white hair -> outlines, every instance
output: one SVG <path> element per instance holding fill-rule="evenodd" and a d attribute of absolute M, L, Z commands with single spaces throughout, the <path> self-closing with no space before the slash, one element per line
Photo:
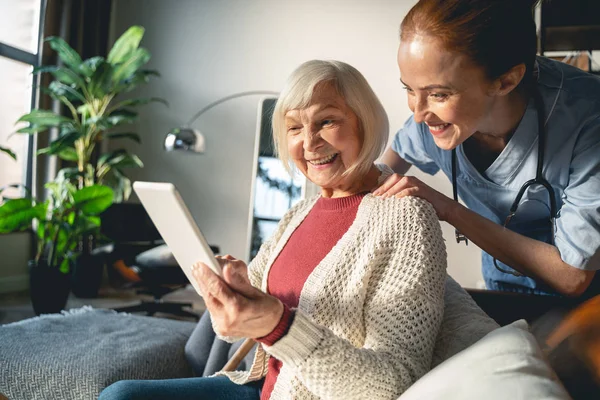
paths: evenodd
<path fill-rule="evenodd" d="M 307 108 L 310 104 L 316 87 L 322 83 L 331 83 L 358 119 L 360 132 L 363 139 L 362 147 L 355 163 L 345 171 L 344 175 L 356 173 L 358 177 L 364 176 L 370 169 L 375 160 L 384 152 L 389 135 L 389 124 L 387 115 L 380 101 L 362 74 L 355 68 L 343 62 L 330 60 L 311 60 L 302 64 L 292 72 L 275 105 L 272 119 L 273 135 L 275 147 L 278 156 L 288 171 L 292 170 L 293 164 L 290 159 L 287 147 L 287 130 L 285 122 L 285 115 L 290 110 Z"/>

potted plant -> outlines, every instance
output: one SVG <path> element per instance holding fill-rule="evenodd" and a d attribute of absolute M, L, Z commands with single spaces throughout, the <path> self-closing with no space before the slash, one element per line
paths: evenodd
<path fill-rule="evenodd" d="M 18 122 L 26 122 L 30 125 L 16 131 L 22 134 L 43 133 L 52 128 L 58 129 L 59 137 L 50 143 L 48 147 L 38 150 L 38 154 L 55 155 L 68 162 L 72 162 L 75 166 L 63 169 L 62 173 L 79 187 L 89 186 L 99 183 L 113 188 L 116 202 L 126 200 L 131 192 L 131 183 L 123 169 L 133 167 L 142 168 L 143 164 L 139 157 L 123 148 L 93 158 L 102 140 L 132 140 L 139 143 L 141 139 L 137 133 L 117 130 L 136 121 L 138 114 L 132 108 L 152 102 L 167 103 L 159 98 L 132 98 L 119 101 L 119 95 L 131 91 L 141 84 L 148 82 L 151 76 L 159 76 L 158 72 L 141 68 L 150 60 L 150 52 L 138 46 L 145 32 L 141 26 L 132 26 L 117 40 L 106 58 L 97 56 L 85 60 L 61 38 L 51 37 L 45 39 L 57 53 L 63 66 L 44 66 L 34 69 L 34 73 L 51 73 L 55 79 L 42 91 L 61 103 L 68 110 L 67 115 L 60 115 L 48 110 L 33 110 L 19 118 Z"/>
<path fill-rule="evenodd" d="M 106 58 L 97 56 L 85 60 L 61 38 L 49 36 L 46 40 L 62 61 L 61 65 L 34 68 L 34 73 L 51 73 L 54 79 L 42 91 L 61 103 L 67 112 L 64 116 L 48 110 L 35 109 L 19 118 L 18 122 L 24 122 L 30 124 L 16 131 L 20 134 L 44 133 L 51 129 L 57 129 L 59 136 L 46 147 L 38 150 L 37 154 L 55 155 L 66 162 L 67 166 L 59 171 L 60 185 L 63 189 L 70 183 L 68 192 L 73 192 L 73 187 L 79 190 L 98 185 L 104 185 L 112 189 L 114 202 L 126 201 L 131 192 L 131 183 L 125 173 L 124 168 L 142 168 L 143 164 L 139 157 L 123 148 L 99 155 L 99 144 L 104 140 L 131 140 L 139 143 L 142 138 L 136 133 L 120 129 L 124 126 L 134 122 L 138 115 L 134 108 L 152 102 L 167 103 L 159 98 L 138 98 L 120 99 L 119 95 L 129 92 L 141 84 L 149 82 L 150 77 L 160 75 L 155 71 L 142 68 L 150 60 L 150 53 L 139 45 L 145 30 L 139 26 L 132 26 L 117 40 Z M 96 297 L 102 273 L 88 273 L 92 266 L 89 249 L 93 247 L 93 239 L 89 232 L 78 232 L 78 253 L 83 258 L 74 263 L 73 292 L 80 297 Z M 95 282 L 88 282 L 92 276 Z"/>
<path fill-rule="evenodd" d="M 97 233 L 100 226 L 99 214 L 112 204 L 114 194 L 111 188 L 101 185 L 93 185 L 79 189 L 61 175 L 56 180 L 45 185 L 49 192 L 48 199 L 42 202 L 30 197 L 7 200 L 0 206 L 0 233 L 8 233 L 30 229 L 34 226 L 37 234 L 37 245 L 34 259 L 29 262 L 31 300 L 36 314 L 57 312 L 64 308 L 69 293 L 70 283 L 69 276 L 70 266 L 78 255 L 77 246 L 79 236 Z"/>

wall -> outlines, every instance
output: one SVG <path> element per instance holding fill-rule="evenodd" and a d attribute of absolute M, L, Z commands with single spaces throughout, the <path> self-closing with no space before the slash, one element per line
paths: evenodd
<path fill-rule="evenodd" d="M 279 91 L 290 72 L 303 61 L 318 58 L 342 60 L 355 66 L 366 76 L 388 112 L 392 129 L 398 129 L 410 114 L 400 82 L 396 62 L 399 23 L 415 0 L 326 0 L 283 1 L 279 0 L 181 0 L 175 1 L 153 0 L 119 0 L 114 3 L 113 40 L 131 25 L 140 24 L 147 29 L 142 44 L 154 54 L 149 67 L 161 71 L 162 77 L 135 93 L 142 96 L 161 96 L 170 102 L 169 109 L 157 103 L 144 108 L 135 130 L 143 135 L 143 145 L 131 147 L 146 164 L 145 169 L 130 172 L 134 179 L 173 182 L 180 189 L 194 216 L 210 242 L 221 246 L 222 251 L 244 259 L 245 251 L 254 141 L 258 98 L 243 98 L 224 103 L 201 117 L 193 126 L 205 132 L 207 152 L 203 155 L 185 154 L 168 154 L 162 151 L 162 140 L 168 130 L 184 123 L 200 108 L 217 99 L 235 92 L 258 89 Z M 456 245 L 453 227 L 443 224 L 450 260 L 450 273 L 465 286 L 476 287 L 481 283 L 479 252 L 474 245 Z M 444 176 L 423 178 L 429 183 L 450 196 L 452 187 Z"/>

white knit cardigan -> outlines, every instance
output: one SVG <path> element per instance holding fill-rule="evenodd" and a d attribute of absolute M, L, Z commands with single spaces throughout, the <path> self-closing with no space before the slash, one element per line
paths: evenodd
<path fill-rule="evenodd" d="M 321 262 L 317 265 L 304 284 L 293 322 L 287 334 L 272 346 L 259 345 L 250 371 L 225 373 L 234 382 L 240 384 L 260 379 L 266 375 L 270 355 L 282 361 L 282 367 L 270 399 L 395 399 L 429 370 L 436 338 L 443 317 L 446 268 L 446 253 L 439 222 L 433 208 L 428 202 L 414 197 L 385 199 L 368 194 L 361 200 L 354 223 Z M 281 220 L 275 233 L 262 247 L 249 267 L 250 280 L 254 286 L 266 291 L 269 269 L 294 231 L 302 222 L 317 200 L 318 196 L 297 203 Z"/>

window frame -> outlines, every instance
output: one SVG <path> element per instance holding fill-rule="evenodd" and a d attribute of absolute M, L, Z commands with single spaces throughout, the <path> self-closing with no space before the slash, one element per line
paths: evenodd
<path fill-rule="evenodd" d="M 41 65 L 42 61 L 42 54 L 45 16 L 46 12 L 47 0 L 40 0 L 40 6 L 38 30 L 38 44 L 36 53 L 32 53 L 7 44 L 0 40 L 0 57 L 30 65 L 35 68 Z M 36 135 L 29 135 L 26 147 L 25 169 L 24 173 L 25 179 L 22 183 L 30 190 L 34 193 L 33 180 L 35 140 Z M 32 74 L 31 110 L 35 109 L 38 105 L 39 99 L 39 86 L 40 78 L 39 74 Z"/>

